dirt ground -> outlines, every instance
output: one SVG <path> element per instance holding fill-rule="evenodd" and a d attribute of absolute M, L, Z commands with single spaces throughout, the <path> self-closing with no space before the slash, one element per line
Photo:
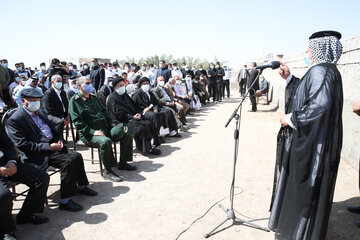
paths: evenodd
<path fill-rule="evenodd" d="M 200 217 L 215 203 L 224 198 L 221 202 L 225 208 L 229 207 L 229 193 L 233 162 L 233 133 L 235 122 L 230 123 L 228 128 L 223 127 L 239 101 L 238 93 L 234 93 L 231 98 L 217 104 L 210 104 L 187 118 L 192 126 L 188 132 L 182 134 L 182 139 L 166 138 L 166 143 L 159 147 L 163 154 L 159 157 L 150 157 L 135 153 L 134 164 L 138 167 L 138 171 L 132 172 L 117 171 L 126 178 L 124 182 L 114 183 L 104 180 L 100 175 L 96 152 L 95 165 L 90 162 L 90 149 L 79 148 L 85 159 L 85 165 L 91 188 L 98 191 L 99 195 L 94 197 L 75 196 L 73 199 L 84 206 L 84 211 L 75 213 L 58 210 L 59 192 L 59 174 L 52 176 L 48 192 L 49 204 L 43 213 L 51 219 L 49 223 L 37 226 L 27 224 L 18 226 L 17 235 L 20 239 L 103 239 L 136 240 L 173 240 L 195 220 Z M 248 112 L 251 106 L 248 99 L 243 106 L 235 192 L 234 206 L 237 211 L 237 216 L 263 226 L 267 227 L 269 205 L 271 196 L 276 140 L 280 115 L 273 104 L 265 105 L 264 99 L 260 99 L 259 111 L 255 113 Z M 360 205 L 358 186 L 358 172 L 343 161 L 340 165 L 327 239 L 335 240 L 344 239 L 359 239 L 360 231 L 354 224 L 356 220 L 360 220 L 360 215 L 349 213 L 346 209 L 347 205 L 356 204 Z M 274 234 L 242 225 L 232 225 L 228 222 L 208 239 L 214 240 L 255 239 L 274 239 Z M 181 235 L 178 239 L 197 240 L 227 217 L 216 204 L 205 216 L 193 224 L 189 230 Z M 23 202 L 21 197 L 14 202 L 14 216 Z M 19 186 L 18 192 L 24 187 Z"/>

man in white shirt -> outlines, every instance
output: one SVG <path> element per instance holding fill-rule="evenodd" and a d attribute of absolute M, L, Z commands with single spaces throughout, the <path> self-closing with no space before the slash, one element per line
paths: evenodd
<path fill-rule="evenodd" d="M 180 78 L 181 79 L 184 77 L 181 71 L 181 70 L 178 69 L 177 63 L 173 63 L 172 66 L 173 66 L 173 70 L 171 72 L 172 77 L 175 77 L 177 74 Z"/>
<path fill-rule="evenodd" d="M 225 98 L 225 88 L 226 90 L 228 99 L 230 96 L 230 87 L 231 71 L 226 67 L 228 66 L 224 66 L 223 68 L 225 73 L 223 80 L 223 95 Z"/>

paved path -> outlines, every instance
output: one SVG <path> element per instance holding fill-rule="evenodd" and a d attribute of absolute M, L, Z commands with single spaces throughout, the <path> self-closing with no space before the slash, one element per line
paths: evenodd
<path fill-rule="evenodd" d="M 82 204 L 85 209 L 79 213 L 71 213 L 58 210 L 57 203 L 59 199 L 59 175 L 52 176 L 48 193 L 49 197 L 49 206 L 45 208 L 45 215 L 50 217 L 50 223 L 38 226 L 28 225 L 18 226 L 17 236 L 21 239 L 77 239 L 172 240 L 196 219 L 201 216 L 216 202 L 226 197 L 221 203 L 226 207 L 230 207 L 228 199 L 233 161 L 233 137 L 234 121 L 227 128 L 223 127 L 240 99 L 233 97 L 217 104 L 206 107 L 189 118 L 192 128 L 179 139 L 166 139 L 167 142 L 160 147 L 163 153 L 161 157 L 147 157 L 139 154 L 135 154 L 135 162 L 139 170 L 135 172 L 119 172 L 127 180 L 118 184 L 103 180 L 99 173 L 99 164 L 92 165 L 90 159 L 90 151 L 84 148 L 80 150 L 86 160 L 85 166 L 92 188 L 99 192 L 99 196 L 93 197 L 75 196 L 74 200 Z M 267 227 L 268 211 L 272 184 L 276 139 L 276 134 L 279 128 L 279 113 L 275 111 L 273 105 L 262 105 L 265 100 L 260 100 L 259 113 L 249 113 L 249 99 L 244 104 L 241 128 L 239 155 L 235 193 L 235 209 L 239 212 L 238 216 Z M 358 191 L 357 172 L 343 161 L 340 167 L 329 230 L 328 239 L 358 239 L 360 231 L 354 227 L 355 220 L 360 217 L 346 211 L 346 204 L 360 204 Z M 207 215 L 198 221 L 178 239 L 196 240 L 203 239 L 204 234 L 225 218 L 224 212 L 215 205 Z M 241 225 L 237 225 L 218 232 L 210 238 L 214 240 L 253 239 L 274 239 L 274 234 Z M 15 202 L 15 214 L 22 203 L 21 198 Z M 229 221 L 224 227 L 231 226 Z"/>

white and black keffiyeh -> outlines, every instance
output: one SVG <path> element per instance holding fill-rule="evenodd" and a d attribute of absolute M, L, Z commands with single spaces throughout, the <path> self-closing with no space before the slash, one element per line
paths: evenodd
<path fill-rule="evenodd" d="M 339 39 L 334 36 L 324 36 L 326 37 L 314 38 L 309 40 L 309 46 L 311 54 L 313 59 L 316 64 L 323 63 L 332 63 L 336 64 L 340 58 L 342 54 L 342 45 Z"/>

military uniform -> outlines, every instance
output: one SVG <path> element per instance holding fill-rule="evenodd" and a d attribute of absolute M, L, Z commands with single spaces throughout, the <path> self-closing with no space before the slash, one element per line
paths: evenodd
<path fill-rule="evenodd" d="M 120 141 L 120 162 L 127 162 L 133 160 L 133 147 L 132 136 L 128 132 L 126 125 L 120 124 L 112 127 L 112 120 L 107 114 L 105 109 L 95 95 L 90 94 L 89 98 L 85 98 L 83 94 L 79 92 L 71 98 L 69 105 L 69 112 L 72 120 L 76 128 L 80 135 L 80 138 L 87 146 L 99 148 L 100 156 L 106 170 L 111 170 L 112 167 L 115 167 L 117 162 L 114 156 L 112 148 L 112 142 Z M 101 130 L 106 136 L 94 136 L 95 130 Z"/>

